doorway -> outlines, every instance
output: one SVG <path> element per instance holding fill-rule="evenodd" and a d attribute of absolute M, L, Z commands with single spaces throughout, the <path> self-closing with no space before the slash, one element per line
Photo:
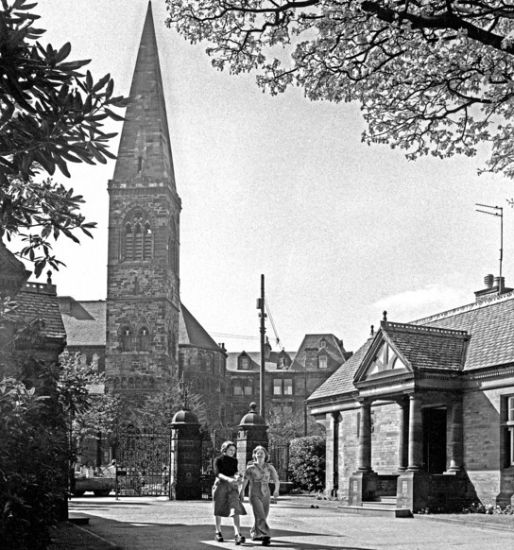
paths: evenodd
<path fill-rule="evenodd" d="M 428 408 L 423 410 L 423 458 L 425 466 L 425 470 L 429 473 L 438 474 L 443 473 L 446 469 L 447 422 L 447 410 L 444 408 Z"/>

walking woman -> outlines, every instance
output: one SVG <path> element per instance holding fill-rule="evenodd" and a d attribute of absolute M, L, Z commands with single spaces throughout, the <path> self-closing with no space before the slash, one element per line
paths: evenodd
<path fill-rule="evenodd" d="M 275 503 L 279 493 L 280 483 L 275 467 L 267 462 L 268 458 L 268 454 L 265 448 L 261 446 L 257 446 L 252 452 L 253 462 L 247 467 L 241 493 L 243 496 L 247 484 L 249 483 L 249 499 L 252 507 L 254 518 L 254 524 L 250 532 L 253 540 L 261 540 L 263 546 L 269 546 L 271 541 L 270 534 L 270 530 L 267 521 L 270 505 L 271 498 L 269 485 L 271 480 L 274 484 L 273 501 Z"/>
<path fill-rule="evenodd" d="M 216 531 L 214 539 L 218 542 L 224 541 L 221 529 L 221 525 L 222 517 L 232 517 L 234 526 L 235 540 L 235 544 L 239 545 L 245 541 L 245 537 L 240 534 L 240 515 L 246 515 L 246 511 L 240 499 L 239 485 L 242 481 L 240 474 L 238 474 L 238 463 L 236 457 L 236 445 L 231 441 L 225 441 L 221 447 L 221 455 L 214 460 L 214 467 L 215 481 L 213 487 L 213 495 L 215 522 Z"/>

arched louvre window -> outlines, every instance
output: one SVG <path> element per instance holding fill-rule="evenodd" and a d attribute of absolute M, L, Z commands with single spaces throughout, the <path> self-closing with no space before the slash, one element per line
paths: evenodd
<path fill-rule="evenodd" d="M 126 260 L 133 260 L 133 243 L 134 239 L 133 228 L 128 222 L 125 227 L 125 245 L 124 256 Z"/>
<path fill-rule="evenodd" d="M 153 241 L 152 230 L 149 222 L 146 222 L 144 227 L 143 244 L 143 259 L 146 260 L 151 259 L 152 255 L 152 247 Z"/>
<path fill-rule="evenodd" d="M 143 259 L 143 231 L 142 227 L 140 223 L 136 223 L 134 233 L 134 259 L 139 260 Z"/>
<path fill-rule="evenodd" d="M 122 252 L 123 250 L 122 258 L 127 261 L 133 261 L 150 260 L 153 255 L 153 232 L 151 224 L 142 210 L 136 210 L 128 215 L 124 225 L 124 230 Z"/>
<path fill-rule="evenodd" d="M 150 335 L 149 331 L 147 327 L 141 327 L 138 332 L 138 336 L 137 340 L 138 344 L 137 347 L 138 351 L 149 351 L 150 347 Z"/>

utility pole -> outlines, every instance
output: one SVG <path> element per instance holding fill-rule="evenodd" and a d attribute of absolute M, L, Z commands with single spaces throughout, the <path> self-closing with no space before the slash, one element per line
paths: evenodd
<path fill-rule="evenodd" d="M 261 295 L 257 302 L 257 309 L 259 310 L 260 324 L 260 348 L 261 354 L 260 377 L 260 386 L 259 413 L 264 419 L 265 413 L 265 363 L 266 359 L 265 340 L 265 334 L 266 330 L 265 325 L 265 320 L 266 316 L 265 309 L 265 291 L 264 274 L 261 274 Z"/>

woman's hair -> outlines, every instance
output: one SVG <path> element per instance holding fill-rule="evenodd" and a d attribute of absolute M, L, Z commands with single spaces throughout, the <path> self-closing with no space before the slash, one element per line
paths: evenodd
<path fill-rule="evenodd" d="M 262 446 L 258 446 L 254 448 L 252 454 L 253 459 L 255 460 L 256 456 L 256 452 L 260 450 L 264 451 L 265 455 L 265 460 L 266 462 L 269 458 L 269 454 L 266 448 Z"/>
<path fill-rule="evenodd" d="M 225 454 L 227 450 L 230 446 L 232 446 L 237 449 L 236 445 L 233 441 L 227 440 L 229 441 L 225 441 L 221 446 L 220 450 L 222 454 Z"/>

